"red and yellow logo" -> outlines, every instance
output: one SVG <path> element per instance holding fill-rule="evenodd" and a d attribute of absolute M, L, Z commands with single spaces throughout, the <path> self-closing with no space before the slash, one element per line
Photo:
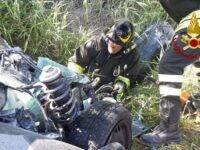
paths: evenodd
<path fill-rule="evenodd" d="M 190 20 L 190 24 L 187 28 L 187 34 L 189 35 L 182 35 L 182 37 L 181 41 L 187 45 L 184 48 L 183 46 L 183 50 L 187 50 L 188 48 L 193 49 L 195 49 L 200 48 L 200 36 L 198 39 L 198 37 L 200 34 L 200 28 L 198 20 L 195 11 L 192 15 L 191 22 Z"/>
<path fill-rule="evenodd" d="M 200 47 L 200 27 L 199 22 L 197 18 L 196 12 L 193 12 L 191 18 L 191 19 L 186 27 L 187 31 L 187 34 L 181 36 L 181 41 L 185 44 L 181 50 L 177 42 L 178 35 L 174 36 L 172 42 L 174 49 L 175 52 L 189 59 L 196 59 L 200 57 L 200 55 L 190 53 L 190 54 L 185 53 L 184 51 L 188 49 L 199 49 Z M 183 28 L 185 26 L 184 24 Z"/>

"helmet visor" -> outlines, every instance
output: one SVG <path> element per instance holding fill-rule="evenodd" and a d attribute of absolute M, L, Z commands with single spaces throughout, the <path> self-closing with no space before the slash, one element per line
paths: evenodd
<path fill-rule="evenodd" d="M 123 46 L 128 43 L 131 37 L 131 32 L 128 32 L 128 33 L 121 31 L 123 30 L 117 29 L 119 30 L 116 30 L 110 34 L 109 34 L 108 38 L 110 38 L 108 39 L 115 43 L 119 45 L 122 45 Z"/>

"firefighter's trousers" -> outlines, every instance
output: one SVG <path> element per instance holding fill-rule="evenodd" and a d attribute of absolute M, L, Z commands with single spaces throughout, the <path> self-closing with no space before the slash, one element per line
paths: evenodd
<path fill-rule="evenodd" d="M 165 124 L 168 125 L 178 124 L 180 118 L 181 102 L 179 99 L 181 92 L 181 85 L 182 87 L 184 68 L 194 62 L 195 62 L 197 68 L 197 75 L 200 75 L 200 67 L 199 62 L 196 62 L 197 61 L 199 56 L 200 56 L 200 50 L 199 48 L 195 49 L 191 49 L 189 48 L 185 50 L 182 49 L 187 45 L 181 41 L 182 35 L 180 34 L 175 36 L 174 37 L 170 46 L 162 58 L 159 67 L 159 79 L 160 85 L 159 87 L 161 96 L 160 103 L 160 116 L 161 122 L 167 123 Z"/>

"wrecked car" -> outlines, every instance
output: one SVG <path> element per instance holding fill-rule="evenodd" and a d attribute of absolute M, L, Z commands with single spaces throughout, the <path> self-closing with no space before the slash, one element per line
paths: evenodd
<path fill-rule="evenodd" d="M 4 39 L 0 38 L 0 54 L 1 58 L 0 71 L 0 127 L 0 143 L 3 143 L 4 149 L 12 149 L 13 146 L 22 149 L 28 149 L 28 148 L 48 150 L 53 149 L 95 149 L 105 149 L 109 150 L 116 149 L 123 149 L 130 150 L 132 141 L 132 117 L 129 111 L 120 104 L 112 100 L 109 96 L 105 97 L 101 100 L 97 99 L 89 78 L 84 75 L 79 75 L 73 72 L 64 66 L 57 63 L 47 58 L 39 57 L 37 62 L 27 55 L 18 47 L 11 47 Z M 152 60 L 159 53 L 162 46 L 167 45 L 173 34 L 170 26 L 165 23 L 156 23 L 146 30 L 141 36 L 137 38 L 136 43 L 138 45 L 142 59 L 145 62 Z M 141 78 L 137 81 L 142 81 L 145 77 L 147 73 L 147 65 L 144 63 L 141 66 Z M 16 142 L 10 144 L 11 139 Z"/>
<path fill-rule="evenodd" d="M 0 108 L 0 122 L 17 127 L 39 134 L 37 136 L 49 139 L 59 140 L 79 147 L 85 149 L 89 149 L 91 146 L 97 149 L 102 147 L 110 143 L 117 142 L 122 144 L 127 149 L 131 149 L 131 115 L 123 106 L 117 103 L 112 103 L 104 99 L 104 101 L 98 101 L 96 100 L 88 78 L 83 75 L 78 75 L 63 66 L 52 61 L 47 58 L 40 57 L 37 63 L 33 61 L 30 57 L 24 54 L 19 47 L 10 47 L 2 38 L 0 52 L 1 57 L 0 76 L 1 99 Z"/>

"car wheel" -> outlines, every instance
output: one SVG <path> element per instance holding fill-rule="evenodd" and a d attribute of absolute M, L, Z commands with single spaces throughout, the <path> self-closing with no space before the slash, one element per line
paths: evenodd
<path fill-rule="evenodd" d="M 131 130 L 131 116 L 127 109 L 125 109 L 122 105 L 105 101 L 100 101 L 93 104 L 90 109 L 83 113 L 71 124 L 67 126 L 66 127 L 66 137 L 65 141 L 72 144 L 80 147 L 84 149 L 88 149 L 91 145 L 96 146 L 96 148 L 99 148 L 113 142 L 118 142 L 125 147 L 126 150 L 130 150 L 131 148 L 131 141 L 132 143 L 131 135 L 132 131 Z"/>

